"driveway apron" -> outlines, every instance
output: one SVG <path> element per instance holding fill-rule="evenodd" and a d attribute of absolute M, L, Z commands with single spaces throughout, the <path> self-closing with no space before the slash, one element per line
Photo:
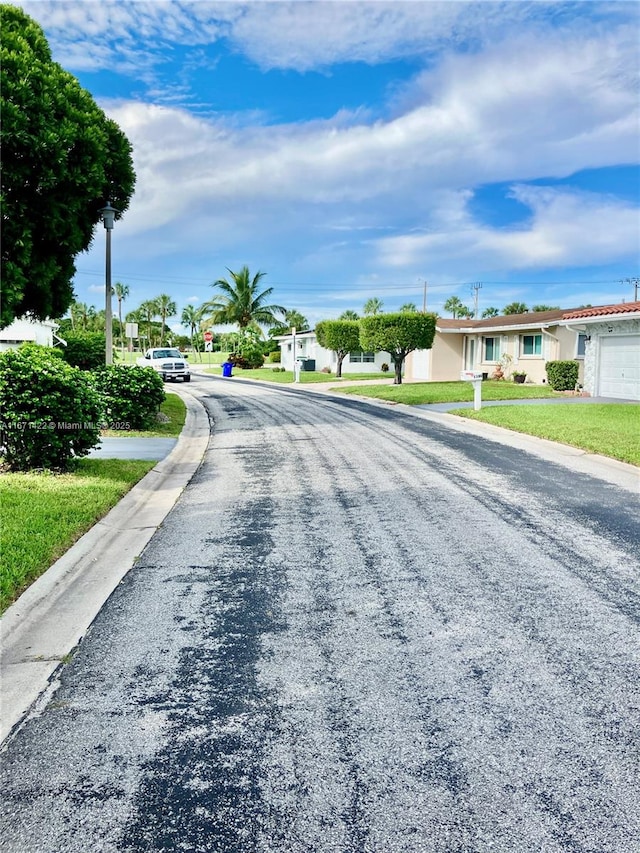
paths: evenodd
<path fill-rule="evenodd" d="M 67 665 L 46 707 L 8 740 L 2 759 L 3 806 L 0 831 L 6 853 L 217 851 L 228 853 L 510 853 L 517 851 L 612 853 L 632 850 L 640 838 L 638 712 L 640 705 L 640 580 L 634 498 L 627 490 L 502 444 L 390 409 L 286 389 L 203 378 L 198 385 L 214 426 L 206 459 L 172 512 L 104 607 Z"/>

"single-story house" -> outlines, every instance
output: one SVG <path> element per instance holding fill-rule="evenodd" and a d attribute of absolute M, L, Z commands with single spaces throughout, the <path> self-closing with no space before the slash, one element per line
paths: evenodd
<path fill-rule="evenodd" d="M 593 396 L 598 396 L 632 400 L 640 400 L 640 302 L 635 302 L 581 309 L 563 314 L 562 326 L 584 336 L 586 343 L 584 358 L 584 389 Z"/>
<path fill-rule="evenodd" d="M 15 319 L 10 325 L 0 330 L 0 351 L 14 349 L 27 342 L 51 347 L 56 343 L 64 343 L 56 333 L 60 325 L 53 320 L 38 321 L 27 318 Z"/>
<path fill-rule="evenodd" d="M 281 365 L 288 370 L 293 370 L 295 359 L 303 359 L 314 363 L 313 369 L 320 371 L 327 367 L 335 374 L 337 367 L 337 358 L 334 352 L 323 347 L 319 344 L 314 330 L 296 333 L 295 337 L 291 334 L 277 337 L 281 352 Z M 357 352 L 349 353 L 344 359 L 342 365 L 342 375 L 357 373 L 381 373 L 383 363 L 387 365 L 392 369 L 391 360 L 389 354 L 385 352 Z"/>
<path fill-rule="evenodd" d="M 408 356 L 405 365 L 405 378 L 410 381 L 459 381 L 461 370 L 475 370 L 492 376 L 504 355 L 508 357 L 507 376 L 516 371 L 526 373 L 528 382 L 539 383 L 546 382 L 546 361 L 578 359 L 582 366 L 586 334 L 560 324 L 568 309 L 555 309 L 549 311 L 500 316 L 479 320 L 437 318 L 436 333 L 432 349 L 415 351 Z M 582 367 L 578 379 L 582 383 Z"/>

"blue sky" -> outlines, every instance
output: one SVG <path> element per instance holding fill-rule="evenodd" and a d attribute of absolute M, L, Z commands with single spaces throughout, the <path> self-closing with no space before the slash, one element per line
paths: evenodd
<path fill-rule="evenodd" d="M 75 75 L 132 141 L 138 182 L 130 208 L 113 233 L 113 277 L 131 287 L 127 310 L 163 292 L 172 295 L 179 309 L 211 298 L 211 282 L 244 265 L 266 272 L 275 302 L 302 312 L 313 324 L 350 308 L 360 312 L 367 297 L 378 296 L 390 311 L 409 301 L 421 307 L 426 280 L 428 310 L 440 311 L 451 294 L 472 305 L 471 284 L 481 282 L 479 309 L 518 301 L 567 307 L 631 300 L 634 289 L 623 280 L 639 275 L 639 6 L 633 2 L 370 2 L 323 0 L 284 2 L 89 2 L 20 2 L 44 28 L 56 60 Z M 104 231 L 99 228 L 92 249 L 77 259 L 77 299 L 100 306 L 104 285 Z"/>

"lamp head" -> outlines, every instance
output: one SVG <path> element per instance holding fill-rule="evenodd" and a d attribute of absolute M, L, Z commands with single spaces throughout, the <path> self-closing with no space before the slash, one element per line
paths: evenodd
<path fill-rule="evenodd" d="M 112 206 L 110 201 L 107 201 L 106 205 L 99 212 L 105 228 L 107 231 L 113 230 L 114 224 L 115 216 L 119 211 Z"/>

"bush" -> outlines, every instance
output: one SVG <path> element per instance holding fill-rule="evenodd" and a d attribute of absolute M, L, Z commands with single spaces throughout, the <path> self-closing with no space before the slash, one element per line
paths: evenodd
<path fill-rule="evenodd" d="M 84 456 L 99 443 L 101 422 L 103 413 L 100 398 L 91 385 L 90 377 L 78 369 L 69 365 L 49 348 L 30 346 L 15 350 L 0 353 L 0 409 L 3 413 L 0 428 L 0 442 L 5 461 L 11 469 L 24 471 L 36 468 L 66 470 L 74 458 Z"/>
<path fill-rule="evenodd" d="M 269 362 L 272 363 L 279 363 L 281 360 L 281 352 L 279 348 L 277 351 L 272 351 L 274 352 L 269 353 L 268 358 Z"/>
<path fill-rule="evenodd" d="M 556 391 L 561 391 L 574 390 L 578 381 L 578 374 L 579 366 L 577 361 L 570 361 L 551 361 L 546 363 L 546 369 L 548 382 L 551 388 Z"/>
<path fill-rule="evenodd" d="M 94 375 L 94 384 L 102 399 L 107 425 L 115 429 L 145 430 L 154 425 L 160 405 L 165 399 L 164 383 L 160 374 L 154 370 L 147 367 L 116 365 L 102 366 Z"/>
<path fill-rule="evenodd" d="M 101 333 L 74 332 L 66 334 L 65 339 L 67 346 L 61 349 L 62 356 L 66 362 L 83 370 L 96 370 L 105 364 L 105 350 L 106 342 L 105 335 Z"/>
<path fill-rule="evenodd" d="M 384 372 L 388 372 L 390 368 L 388 363 L 382 363 L 381 366 L 381 371 Z"/>

